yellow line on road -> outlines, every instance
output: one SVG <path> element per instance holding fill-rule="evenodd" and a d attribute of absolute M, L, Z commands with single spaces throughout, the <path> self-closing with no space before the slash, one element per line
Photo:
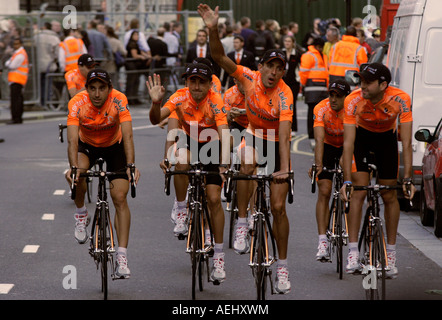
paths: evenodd
<path fill-rule="evenodd" d="M 309 156 L 314 156 L 314 153 L 310 152 L 301 151 L 298 149 L 299 143 L 299 142 L 308 138 L 308 135 L 306 134 L 300 134 L 302 135 L 295 136 L 292 141 L 292 148 L 291 153 Z"/>

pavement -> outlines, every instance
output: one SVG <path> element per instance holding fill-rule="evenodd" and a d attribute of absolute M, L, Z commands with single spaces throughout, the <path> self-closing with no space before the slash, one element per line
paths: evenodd
<path fill-rule="evenodd" d="M 437 238 L 434 234 L 432 227 L 426 227 L 421 224 L 418 211 L 411 211 L 407 212 L 401 211 L 401 215 L 398 229 L 398 233 L 408 240 L 411 244 L 423 253 L 442 268 L 442 238 Z M 62 118 L 67 116 L 67 111 L 53 111 L 37 106 L 25 106 L 25 110 L 23 116 L 23 125 L 30 121 L 54 118 Z M 9 102 L 0 101 L 0 125 L 5 123 L 11 119 L 10 115 Z M 302 109 L 307 106 L 303 103 L 298 103 L 298 120 L 304 118 L 305 110 Z M 135 109 L 142 109 L 145 111 L 145 106 L 134 106 Z"/>

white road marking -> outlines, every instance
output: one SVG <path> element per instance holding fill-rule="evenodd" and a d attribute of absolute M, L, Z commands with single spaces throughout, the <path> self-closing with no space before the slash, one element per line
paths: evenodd
<path fill-rule="evenodd" d="M 10 290 L 14 287 L 14 284 L 0 284 L 0 294 L 8 294 Z"/>
<path fill-rule="evenodd" d="M 38 250 L 40 246 L 38 245 L 26 245 L 23 249 L 22 253 L 36 253 Z"/>
<path fill-rule="evenodd" d="M 54 220 L 55 215 L 51 213 L 44 213 L 41 219 L 44 220 Z"/>
<path fill-rule="evenodd" d="M 53 194 L 54 195 L 64 195 L 66 191 L 67 190 L 57 189 L 59 190 L 55 190 Z"/>

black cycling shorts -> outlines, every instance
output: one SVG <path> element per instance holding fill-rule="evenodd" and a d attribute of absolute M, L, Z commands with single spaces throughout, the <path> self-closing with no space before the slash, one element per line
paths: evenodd
<path fill-rule="evenodd" d="M 354 146 L 354 159 L 357 172 L 369 172 L 368 167 L 369 162 L 374 163 L 377 167 L 379 179 L 398 179 L 399 160 L 398 149 L 397 131 L 390 130 L 385 132 L 373 132 L 357 126 L 356 131 L 356 136 Z"/>
<path fill-rule="evenodd" d="M 94 165 L 97 159 L 103 158 L 106 164 L 106 170 L 109 172 L 119 172 L 117 171 L 125 172 L 127 163 L 123 143 L 118 143 L 118 142 L 111 146 L 107 147 L 96 147 L 85 143 L 79 140 L 78 148 L 78 152 L 85 154 L 89 159 L 89 169 Z M 108 177 L 109 182 L 117 178 L 112 176 Z M 128 180 L 127 174 L 120 178 Z"/>
<path fill-rule="evenodd" d="M 256 151 L 258 155 L 257 164 L 262 167 L 263 166 L 267 166 L 268 171 L 267 173 L 269 174 L 280 171 L 280 166 L 279 141 L 271 141 L 256 137 L 252 133 L 246 132 L 244 136 L 244 140 L 245 146 L 252 146 Z"/>
<path fill-rule="evenodd" d="M 188 149 L 191 153 L 191 163 L 194 163 L 198 161 L 203 164 L 203 170 L 215 172 L 219 172 L 219 169 L 221 150 L 220 140 L 215 140 L 207 142 L 199 142 L 192 139 L 186 134 L 184 139 L 181 139 L 185 136 L 180 134 L 177 143 L 177 149 L 182 148 Z M 222 185 L 222 179 L 220 174 L 210 174 L 206 176 L 206 185 L 212 184 L 220 186 Z M 197 153 L 195 156 L 196 147 L 197 145 Z"/>
<path fill-rule="evenodd" d="M 338 148 L 334 146 L 324 143 L 323 157 L 322 161 L 323 167 L 327 168 L 328 169 L 334 169 L 335 167 L 335 162 L 339 160 L 341 156 L 343 151 L 343 147 Z M 322 171 L 318 176 L 318 180 L 326 179 L 331 180 L 333 180 L 333 173 Z"/>

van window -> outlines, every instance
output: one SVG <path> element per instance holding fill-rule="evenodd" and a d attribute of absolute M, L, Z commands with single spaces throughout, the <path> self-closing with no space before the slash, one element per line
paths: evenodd
<path fill-rule="evenodd" d="M 424 72 L 423 76 L 423 80 L 425 84 L 434 85 L 442 85 L 442 65 L 440 62 L 440 54 L 442 51 L 442 28 L 430 28 L 427 33 L 427 38 L 425 50 L 424 52 L 431 53 L 426 55 L 422 62 L 424 64 L 423 68 Z"/>
<path fill-rule="evenodd" d="M 393 41 L 391 44 L 390 51 L 388 59 L 388 66 L 391 72 L 392 78 L 391 85 L 396 87 L 400 87 L 400 70 L 401 68 L 400 63 L 404 61 L 402 58 L 405 53 L 405 46 L 409 28 L 411 21 L 411 17 L 402 17 L 399 22 L 395 31 L 394 29 L 395 34 L 393 38 L 392 36 Z"/>

